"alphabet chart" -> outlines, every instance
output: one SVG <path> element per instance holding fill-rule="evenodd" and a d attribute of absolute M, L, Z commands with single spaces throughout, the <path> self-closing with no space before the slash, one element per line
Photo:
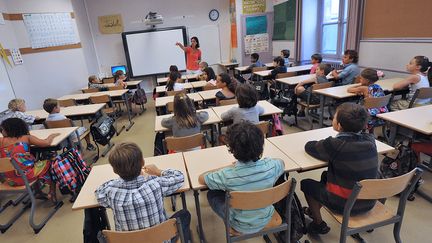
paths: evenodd
<path fill-rule="evenodd" d="M 33 49 L 74 44 L 79 42 L 78 36 L 75 32 L 74 23 L 70 13 L 45 13 L 41 14 L 23 14 L 23 18 L 29 37 L 31 45 Z"/>

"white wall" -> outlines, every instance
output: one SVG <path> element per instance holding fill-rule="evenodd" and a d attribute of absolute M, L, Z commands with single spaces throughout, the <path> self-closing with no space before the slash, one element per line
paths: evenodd
<path fill-rule="evenodd" d="M 359 58 L 359 65 L 362 66 L 375 68 L 380 69 L 385 69 L 403 72 L 407 71 L 406 70 L 406 64 L 415 56 L 419 55 L 423 55 L 429 57 L 429 59 L 432 59 L 432 43 L 409 43 L 387 42 L 382 42 L 360 41 Z"/>
<path fill-rule="evenodd" d="M 28 109 L 32 109 L 41 108 L 44 98 L 51 97 L 57 98 L 65 94 L 73 93 L 86 84 L 86 80 L 88 73 L 82 48 L 59 51 L 46 52 L 23 55 L 24 64 L 13 68 L 8 67 L 9 75 L 17 97 L 24 98 L 26 101 Z M 36 1 L 18 0 L 0 0 L 0 7 L 3 7 L 2 12 L 9 13 L 31 13 L 54 12 L 73 12 L 72 4 L 70 0 L 40 0 Z M 30 45 L 23 21 L 6 21 L 6 25 L 0 25 L 0 41 L 5 48 L 16 48 L 29 47 Z"/>
<path fill-rule="evenodd" d="M 149 28 L 140 22 L 151 11 L 162 15 L 164 19 L 164 24 L 156 26 L 158 28 L 178 26 L 197 27 L 208 25 L 218 25 L 219 27 L 222 60 L 229 60 L 230 34 L 229 11 L 229 4 L 228 0 L 220 0 L 216 1 L 208 0 L 202 0 L 198 1 L 190 0 L 165 0 L 153 1 L 131 0 L 118 1 L 114 0 L 85 0 L 90 25 L 96 48 L 96 52 L 99 62 L 99 68 L 101 72 L 109 72 L 111 65 L 126 64 L 121 34 L 105 35 L 100 34 L 97 20 L 98 16 L 114 14 L 121 14 L 123 19 L 124 27 L 124 31 L 130 31 L 143 30 Z M 209 19 L 208 14 L 211 9 L 217 9 L 221 15 L 215 23 Z"/>
<path fill-rule="evenodd" d="M 319 40 L 317 28 L 318 20 L 318 5 L 319 7 L 318 1 L 314 0 L 303 0 L 303 8 L 301 9 L 302 13 L 301 28 L 301 42 L 302 40 L 301 49 L 301 56 L 300 61 L 310 61 L 310 56 L 318 52 L 319 47 L 318 46 Z"/>

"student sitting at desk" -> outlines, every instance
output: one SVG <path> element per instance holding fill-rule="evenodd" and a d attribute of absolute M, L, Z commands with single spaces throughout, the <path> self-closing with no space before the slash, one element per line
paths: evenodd
<path fill-rule="evenodd" d="M 17 98 L 18 99 L 12 99 L 8 104 L 8 110 L 5 111 L 0 118 L 0 124 L 5 120 L 9 118 L 19 118 L 23 120 L 29 126 L 34 123 L 34 121 L 39 119 L 39 117 L 26 114 L 25 115 L 26 109 L 25 100 Z"/>
<path fill-rule="evenodd" d="M 282 57 L 284 61 L 284 65 L 287 67 L 290 67 L 289 57 L 290 55 L 290 51 L 287 49 L 283 49 L 285 50 L 281 50 L 280 57 Z"/>
<path fill-rule="evenodd" d="M 273 61 L 273 64 L 275 68 L 272 70 L 271 71 L 270 75 L 272 80 L 276 79 L 276 75 L 280 73 L 286 73 L 287 71 L 287 67 L 285 66 L 285 62 L 283 58 L 278 56 L 279 57 L 275 57 Z"/>
<path fill-rule="evenodd" d="M 352 103 L 343 103 L 338 107 L 332 123 L 333 129 L 339 132 L 335 137 L 331 137 L 318 141 L 310 141 L 305 144 L 305 152 L 319 160 L 328 161 L 328 170 L 323 172 L 321 176 L 321 181 L 316 181 L 312 179 L 305 179 L 301 181 L 301 189 L 304 193 L 309 207 L 305 209 L 305 214 L 312 218 L 313 222 L 308 226 L 308 232 L 312 234 L 326 234 L 331 230 L 322 219 L 320 212 L 322 205 L 342 215 L 347 198 L 348 198 L 355 183 L 365 179 L 376 179 L 378 176 L 378 159 L 377 150 L 374 137 L 370 134 L 362 132 L 366 125 L 368 117 L 366 109 L 360 105 Z M 366 212 L 373 208 L 375 204 L 375 200 L 359 200 L 353 205 L 352 214 L 358 214 Z"/>
<path fill-rule="evenodd" d="M 394 90 L 400 90 L 404 89 L 409 88 L 409 92 L 406 99 L 395 100 L 390 104 L 390 108 L 392 111 L 396 110 L 400 110 L 407 109 L 417 89 L 431 87 L 432 85 L 432 64 L 426 56 L 415 56 L 409 63 L 406 67 L 407 71 L 411 73 L 407 78 L 393 85 Z M 432 99 L 416 99 L 415 104 L 418 105 L 422 105 L 430 103 Z"/>
<path fill-rule="evenodd" d="M 169 75 L 166 86 L 166 91 L 180 91 L 184 89 L 184 85 L 180 82 L 182 82 L 181 76 L 179 72 L 171 72 Z"/>
<path fill-rule="evenodd" d="M 227 73 L 222 73 L 218 75 L 217 76 L 216 85 L 217 87 L 223 89 L 215 94 L 216 98 L 216 105 L 219 105 L 219 101 L 221 100 L 234 99 L 235 97 L 235 90 L 237 85 L 237 81 L 236 80 L 231 78 Z"/>
<path fill-rule="evenodd" d="M 48 118 L 47 116 L 46 121 L 57 121 L 67 119 L 67 117 L 60 113 L 60 107 L 58 103 L 58 100 L 50 98 L 49 98 L 44 101 L 43 105 L 43 109 L 48 113 L 49 113 Z M 90 134 L 89 132 L 85 138 L 87 145 L 87 150 L 92 151 L 96 150 L 96 148 L 90 141 Z M 79 127 L 77 130 L 78 136 L 82 136 L 81 135 L 85 133 L 87 129 L 84 127 Z M 77 138 L 75 134 L 72 137 L 73 140 L 78 140 L 79 138 L 80 137 Z"/>
<path fill-rule="evenodd" d="M 376 69 L 366 68 L 361 72 L 360 76 L 360 80 L 361 86 L 353 87 L 348 88 L 347 91 L 351 93 L 355 93 L 364 97 L 364 98 L 373 97 L 381 97 L 385 96 L 384 90 L 382 89 L 380 85 L 376 83 L 379 79 L 378 74 Z M 368 122 L 368 130 L 372 132 L 374 127 L 384 125 L 384 121 L 376 117 L 377 114 L 388 112 L 387 105 L 379 108 L 372 108 L 368 109 L 369 114 L 370 118 Z"/>
<path fill-rule="evenodd" d="M 344 53 L 342 60 L 343 65 L 343 69 L 339 74 L 339 72 L 335 70 L 332 72 L 332 76 L 337 80 L 336 85 L 345 85 L 353 83 L 355 79 L 359 74 L 360 70 L 357 64 L 358 62 L 358 55 L 357 51 L 353 50 L 346 50 Z"/>
<path fill-rule="evenodd" d="M 295 94 L 303 101 L 307 102 L 308 96 L 311 95 L 310 100 L 310 104 L 319 104 L 320 102 L 320 97 L 309 90 L 308 91 L 307 86 L 312 85 L 316 83 L 319 83 L 317 84 L 328 82 L 327 78 L 326 77 L 331 71 L 331 65 L 327 64 L 320 63 L 316 70 L 315 77 L 313 77 L 307 80 L 301 82 L 296 85 L 295 90 Z M 305 115 L 305 107 L 301 105 L 301 110 L 299 111 L 297 116 L 300 117 L 304 117 Z"/>
<path fill-rule="evenodd" d="M 161 124 L 164 127 L 171 129 L 174 137 L 181 137 L 193 135 L 201 132 L 201 125 L 210 118 L 206 111 L 196 112 L 194 103 L 185 93 L 179 93 L 174 96 L 174 116 L 167 118 L 162 119 Z"/>
<path fill-rule="evenodd" d="M 211 207 L 216 214 L 223 219 L 225 218 L 225 191 L 254 191 L 267 189 L 273 187 L 275 183 L 284 172 L 284 163 L 281 159 L 261 158 L 263 152 L 264 136 L 261 130 L 254 124 L 247 122 L 240 122 L 229 127 L 227 131 L 227 140 L 229 150 L 237 160 L 234 164 L 227 167 L 203 173 L 199 178 L 200 183 L 208 186 L 209 190 L 207 194 L 208 201 Z M 273 206 L 269 206 L 264 208 L 253 210 L 245 210 L 229 209 L 232 217 L 230 220 L 231 225 L 234 230 L 241 233 L 252 233 L 260 231 L 271 219 L 275 210 Z"/>
<path fill-rule="evenodd" d="M 100 81 L 95 75 L 91 75 L 90 77 L 89 75 L 88 82 L 88 88 L 96 88 L 100 90 L 100 91 L 105 90 L 107 90 L 107 87 L 102 83 Z"/>
<path fill-rule="evenodd" d="M 172 194 L 182 187 L 184 180 L 184 176 L 181 171 L 171 169 L 161 170 L 154 165 L 146 165 L 140 148 L 134 143 L 120 143 L 114 147 L 109 156 L 109 162 L 113 168 L 113 171 L 120 176 L 120 178 L 107 181 L 96 189 L 95 194 L 97 200 L 100 206 L 112 209 L 114 216 L 116 231 L 133 231 L 148 228 L 161 223 L 167 220 L 167 215 L 164 206 L 164 197 Z M 182 209 L 170 217 L 181 221 L 184 237 L 186 241 L 190 240 L 189 227 L 191 214 L 186 210 Z"/>
<path fill-rule="evenodd" d="M 221 119 L 225 121 L 228 120 L 233 120 L 233 123 L 237 123 L 243 121 L 248 121 L 255 124 L 259 123 L 259 116 L 263 114 L 265 110 L 261 106 L 257 105 L 258 97 L 255 87 L 249 84 L 240 84 L 236 89 L 236 98 L 238 103 L 238 107 L 233 107 L 227 111 L 221 114 Z"/>
<path fill-rule="evenodd" d="M 208 67 L 204 69 L 202 74 L 201 75 L 201 80 L 206 81 L 207 81 L 206 87 L 207 85 L 216 86 L 216 76 L 214 70 L 210 67 Z"/>
<path fill-rule="evenodd" d="M 124 88 L 125 90 L 127 87 L 127 83 L 125 82 L 126 78 L 127 78 L 122 70 L 119 70 L 115 72 L 113 76 L 114 78 L 114 82 L 115 86 L 120 86 Z"/>
<path fill-rule="evenodd" d="M 311 64 L 313 65 L 310 71 L 310 74 L 315 74 L 316 72 L 316 70 L 321 63 L 322 61 L 322 55 L 318 53 L 311 55 Z"/>
<path fill-rule="evenodd" d="M 209 67 L 208 63 L 204 61 L 201 61 L 199 64 L 200 74 L 198 75 L 198 79 L 201 80 L 203 80 L 203 73 L 205 69 Z"/>
<path fill-rule="evenodd" d="M 50 186 L 49 194 L 47 195 L 42 192 L 38 183 L 35 183 L 36 197 L 42 199 L 47 198 L 56 203 L 56 198 L 55 194 L 56 190 L 55 185 L 51 179 L 50 172 L 51 164 L 49 160 L 40 160 L 36 162 L 34 156 L 30 154 L 30 146 L 33 145 L 40 147 L 46 147 L 50 146 L 54 138 L 60 135 L 57 133 L 49 135 L 46 139 L 40 139 L 29 134 L 28 126 L 21 118 L 8 118 L 1 123 L 1 128 L 3 137 L 0 137 L 0 158 L 9 157 L 22 169 L 30 183 L 37 180 L 40 180 Z M 25 185 L 21 177 L 17 173 L 16 171 L 10 171 L 0 175 L 0 180 L 2 183 L 6 183 L 10 186 L 21 186 Z"/>

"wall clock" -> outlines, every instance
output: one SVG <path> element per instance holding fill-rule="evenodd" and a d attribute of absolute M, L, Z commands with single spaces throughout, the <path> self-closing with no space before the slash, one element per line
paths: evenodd
<path fill-rule="evenodd" d="M 215 9 L 213 9 L 209 12 L 209 16 L 210 20 L 215 21 L 219 18 L 219 11 Z"/>

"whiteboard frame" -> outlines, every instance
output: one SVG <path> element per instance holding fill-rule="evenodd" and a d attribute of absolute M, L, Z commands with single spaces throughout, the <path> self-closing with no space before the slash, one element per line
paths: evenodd
<path fill-rule="evenodd" d="M 122 34 L 123 46 L 124 48 L 127 65 L 127 67 L 129 71 L 129 77 L 133 78 L 138 77 L 142 77 L 140 76 L 134 76 L 130 58 L 129 50 L 127 40 L 127 36 L 130 35 L 143 33 L 163 31 L 180 29 L 182 30 L 183 38 L 183 45 L 186 46 L 187 44 L 187 31 L 185 26 L 178 26 L 176 27 L 158 28 L 154 28 L 145 30 L 137 31 L 123 32 Z M 144 76 L 158 75 L 165 74 L 168 72 L 165 72 L 161 73 L 151 73 Z M 184 55 L 185 59 L 185 64 L 186 62 L 186 52 Z M 178 70 L 181 71 L 183 70 Z"/>

